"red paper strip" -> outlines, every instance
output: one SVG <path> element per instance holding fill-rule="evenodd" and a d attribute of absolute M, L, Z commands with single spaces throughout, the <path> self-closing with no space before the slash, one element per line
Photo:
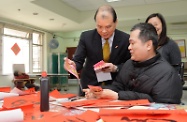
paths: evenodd
<path fill-rule="evenodd" d="M 100 61 L 93 66 L 94 68 L 94 70 L 98 70 L 102 68 L 102 66 L 106 63 L 102 60 Z"/>
<path fill-rule="evenodd" d="M 83 107 L 115 107 L 119 106 L 120 108 L 120 106 L 124 107 L 128 107 L 136 105 L 150 105 L 150 102 L 146 99 L 143 99 L 139 100 L 132 100 L 124 101 L 126 100 L 115 101 L 111 101 L 99 103 L 99 102 L 96 103 L 91 105 L 85 106 Z"/>
<path fill-rule="evenodd" d="M 67 93 L 63 94 L 62 94 L 57 90 L 56 89 L 54 90 L 51 92 L 50 91 L 50 96 L 56 98 L 71 98 L 77 96 L 76 94 Z"/>
<path fill-rule="evenodd" d="M 62 106 L 66 106 L 64 107 L 69 108 L 80 106 L 83 106 L 92 105 L 98 102 L 100 103 L 110 101 L 107 99 L 96 99 L 92 100 L 84 100 L 78 101 L 68 102 L 62 103 Z"/>
<path fill-rule="evenodd" d="M 6 87 L 0 87 L 0 92 L 10 92 L 11 88 L 12 87 L 6 86 L 8 87 L 4 86 Z"/>

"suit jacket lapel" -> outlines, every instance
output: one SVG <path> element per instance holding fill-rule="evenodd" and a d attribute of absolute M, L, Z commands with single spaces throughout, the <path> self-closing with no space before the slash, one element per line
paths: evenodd
<path fill-rule="evenodd" d="M 115 33 L 113 40 L 112 48 L 110 56 L 109 62 L 113 62 L 118 55 L 118 53 L 120 45 L 119 45 L 121 40 L 120 37 L 120 36 L 116 30 Z"/>

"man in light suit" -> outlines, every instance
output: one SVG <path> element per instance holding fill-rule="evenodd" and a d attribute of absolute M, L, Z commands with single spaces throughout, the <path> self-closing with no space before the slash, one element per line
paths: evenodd
<path fill-rule="evenodd" d="M 96 29 L 86 31 L 81 34 L 79 43 L 77 47 L 76 51 L 72 60 L 68 60 L 65 57 L 65 61 L 69 63 L 70 65 L 74 65 L 78 71 L 82 70 L 81 73 L 81 85 L 83 89 L 88 87 L 88 85 L 100 85 L 104 83 L 105 84 L 111 84 L 112 80 L 107 81 L 103 81 L 103 83 L 98 83 L 95 71 L 94 70 L 93 66 L 100 61 L 103 60 L 103 47 L 107 39 L 108 43 L 109 41 L 110 50 L 110 54 L 109 59 L 102 70 L 102 71 L 106 72 L 110 72 L 113 80 L 115 78 L 123 63 L 124 63 L 130 58 L 130 54 L 128 49 L 129 43 L 129 35 L 121 31 L 116 29 L 117 23 L 117 16 L 115 11 L 111 6 L 105 5 L 100 7 L 99 7 L 96 12 L 94 17 L 96 24 Z M 85 95 L 80 93 L 79 95 Z"/>

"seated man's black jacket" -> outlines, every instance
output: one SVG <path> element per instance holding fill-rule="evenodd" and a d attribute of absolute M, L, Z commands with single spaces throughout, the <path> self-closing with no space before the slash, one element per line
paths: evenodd
<path fill-rule="evenodd" d="M 159 53 L 156 56 L 144 62 L 137 62 L 130 60 L 127 61 L 123 66 L 121 70 L 112 85 L 108 86 L 105 86 L 105 87 L 117 92 L 120 100 L 131 100 L 144 99 L 148 99 L 150 102 L 167 103 L 179 104 L 181 102 L 182 92 L 182 85 L 180 79 L 177 72 L 175 71 L 173 67 L 162 58 Z"/>

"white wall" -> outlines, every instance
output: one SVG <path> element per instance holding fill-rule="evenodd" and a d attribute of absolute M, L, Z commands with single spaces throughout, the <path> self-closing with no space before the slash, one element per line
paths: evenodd
<path fill-rule="evenodd" d="M 0 74 L 0 86 L 9 86 L 13 87 L 12 78 L 13 80 L 13 75 L 11 76 L 9 75 L 5 76 L 1 76 Z"/>
<path fill-rule="evenodd" d="M 59 46 L 57 49 L 53 49 L 49 52 L 61 52 L 65 53 L 66 52 L 66 48 L 69 47 L 77 47 L 79 40 L 80 35 L 82 31 L 76 31 L 72 32 L 60 33 L 54 33 L 58 36 L 56 36 L 58 41 L 59 41 Z"/>

